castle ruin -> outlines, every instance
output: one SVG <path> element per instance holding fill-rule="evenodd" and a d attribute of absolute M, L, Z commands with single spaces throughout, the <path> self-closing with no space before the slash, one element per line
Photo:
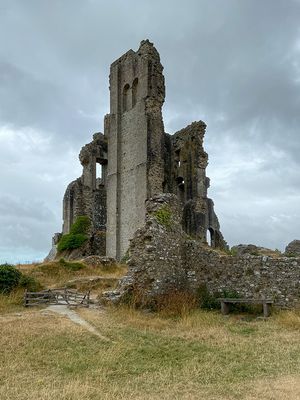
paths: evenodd
<path fill-rule="evenodd" d="M 104 118 L 104 133 L 95 133 L 92 142 L 82 148 L 79 157 L 83 170 L 81 177 L 70 183 L 65 193 L 63 201 L 63 231 L 53 236 L 53 247 L 47 259 L 62 257 L 77 259 L 93 256 L 106 256 L 118 260 L 127 259 L 128 273 L 120 280 L 116 290 L 106 293 L 106 300 L 114 302 L 121 301 L 136 290 L 147 302 L 159 295 L 175 290 L 182 290 L 196 293 L 203 284 L 210 294 L 236 292 L 243 297 L 252 299 L 271 298 L 276 305 L 287 307 L 300 307 L 300 241 L 292 241 L 284 254 L 251 245 L 236 246 L 236 253 L 229 251 L 220 229 L 213 202 L 207 195 L 210 180 L 206 176 L 208 157 L 203 148 L 203 142 L 206 125 L 203 121 L 195 122 L 171 135 L 165 132 L 162 115 L 162 108 L 165 97 L 165 84 L 159 55 L 153 44 L 147 40 L 142 42 L 137 52 L 130 50 L 113 63 L 110 70 L 110 113 Z M 87 216 L 90 223 L 87 239 L 80 247 L 57 254 L 57 244 L 63 234 L 68 234 L 78 216 Z"/>
<path fill-rule="evenodd" d="M 95 133 L 92 142 L 83 147 L 79 156 L 83 169 L 82 176 L 68 185 L 63 202 L 63 234 L 68 233 L 77 216 L 87 215 L 91 220 L 90 238 L 83 250 L 83 255 L 105 255 L 120 260 L 125 254 L 136 231 L 144 225 L 146 213 L 145 201 L 160 193 L 171 193 L 177 196 L 180 206 L 182 228 L 188 235 L 204 243 L 208 240 L 212 247 L 226 248 L 226 243 L 222 235 L 212 200 L 206 196 L 210 180 L 206 176 L 208 157 L 203 148 L 203 141 L 206 125 L 203 121 L 195 122 L 172 135 L 165 132 L 162 115 L 162 108 L 165 98 L 165 83 L 159 54 L 153 44 L 146 40 L 141 42 L 138 51 L 129 50 L 110 66 L 110 113 L 104 117 L 104 133 Z M 101 175 L 97 177 L 96 171 L 100 167 Z"/>

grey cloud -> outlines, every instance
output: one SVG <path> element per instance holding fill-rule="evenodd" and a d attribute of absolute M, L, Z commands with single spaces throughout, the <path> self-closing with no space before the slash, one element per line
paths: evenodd
<path fill-rule="evenodd" d="M 54 0 L 50 2 L 37 0 L 2 0 L 0 6 L 0 198 L 14 198 L 10 209 L 16 213 L 9 222 L 6 217 L 6 228 L 0 226 L 0 253 L 8 255 L 13 242 L 13 223 L 17 230 L 20 257 L 35 257 L 47 252 L 52 232 L 60 229 L 61 217 L 61 201 L 65 185 L 81 173 L 77 155 L 81 146 L 90 140 L 92 133 L 103 129 L 103 116 L 108 112 L 109 104 L 108 80 L 109 64 L 130 48 L 137 48 L 141 39 L 148 38 L 154 42 L 160 53 L 165 70 L 167 96 L 164 111 L 166 130 L 172 134 L 192 121 L 202 119 L 208 124 L 205 145 L 210 157 L 208 172 L 211 178 L 210 195 L 214 200 L 225 235 L 230 244 L 242 241 L 282 248 L 288 240 L 297 237 L 300 226 L 298 199 L 300 168 L 299 155 L 300 57 L 300 2 L 296 0 L 214 0 L 163 1 L 119 0 L 108 2 L 96 0 Z M 35 210 L 46 213 L 42 226 L 36 224 Z M 5 216 L 6 201 L 0 203 L 0 219 Z M 30 237 L 30 232 L 42 231 L 39 238 Z M 20 223 L 17 213 L 24 214 Z M 41 206 L 29 207 L 31 203 Z"/>

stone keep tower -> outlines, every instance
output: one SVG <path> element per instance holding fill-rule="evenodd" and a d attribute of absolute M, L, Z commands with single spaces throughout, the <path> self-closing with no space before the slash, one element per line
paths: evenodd
<path fill-rule="evenodd" d="M 163 191 L 164 174 L 163 151 L 164 130 L 161 110 L 165 96 L 164 78 L 162 74 L 163 69 L 158 52 L 148 40 L 141 42 L 140 48 L 136 52 L 130 50 L 112 64 L 110 71 L 110 114 L 105 117 L 105 135 L 108 140 L 107 193 L 107 222 L 106 251 L 107 255 L 120 259 L 125 253 L 129 245 L 129 241 L 136 230 L 144 224 L 145 218 L 145 200 L 155 194 Z"/>

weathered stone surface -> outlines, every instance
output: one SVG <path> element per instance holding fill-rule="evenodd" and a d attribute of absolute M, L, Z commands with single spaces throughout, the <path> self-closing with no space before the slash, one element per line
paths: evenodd
<path fill-rule="evenodd" d="M 84 258 L 80 261 L 86 264 L 86 265 L 98 267 L 99 266 L 105 266 L 105 267 L 114 265 L 116 264 L 116 260 L 114 258 L 103 256 L 96 256 L 92 255 Z"/>
<path fill-rule="evenodd" d="M 290 256 L 300 256 L 300 240 L 294 240 L 288 244 L 285 250 L 285 255 Z"/>
<path fill-rule="evenodd" d="M 61 233 L 55 233 L 52 239 L 52 247 L 49 253 L 44 260 L 46 262 L 52 261 L 56 258 L 57 254 L 57 245 L 62 235 Z"/>

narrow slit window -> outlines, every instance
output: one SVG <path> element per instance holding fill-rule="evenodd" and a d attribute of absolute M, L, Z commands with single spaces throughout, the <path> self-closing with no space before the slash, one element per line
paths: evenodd
<path fill-rule="evenodd" d="M 132 86 L 132 107 L 134 107 L 136 105 L 138 92 L 138 78 L 134 79 Z"/>
<path fill-rule="evenodd" d="M 129 100 L 130 100 L 129 97 L 130 88 L 129 84 L 127 84 L 124 86 L 123 93 L 123 112 L 128 111 L 130 107 Z"/>

